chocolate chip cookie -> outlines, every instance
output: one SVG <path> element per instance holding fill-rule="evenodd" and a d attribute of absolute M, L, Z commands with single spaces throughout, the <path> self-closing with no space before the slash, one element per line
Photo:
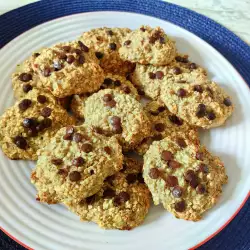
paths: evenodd
<path fill-rule="evenodd" d="M 80 219 L 84 221 L 92 221 L 96 223 L 101 227 L 105 229 L 111 229 L 130 230 L 139 225 L 144 221 L 146 215 L 147 215 L 150 204 L 150 194 L 148 189 L 144 183 L 141 173 L 142 169 L 142 164 L 135 160 L 125 157 L 123 170 L 111 176 L 106 179 L 103 186 L 99 192 L 94 195 L 82 200 L 80 203 L 76 204 L 72 202 L 65 202 L 66 206 L 73 212 L 79 215 Z"/>
<path fill-rule="evenodd" d="M 158 142 L 154 142 L 144 156 L 143 176 L 146 184 L 151 192 L 155 206 L 162 203 L 165 209 L 172 213 L 175 217 L 187 220 L 197 221 L 201 219 L 204 212 L 214 206 L 221 195 L 223 184 L 227 183 L 227 177 L 224 166 L 220 159 L 208 152 L 204 146 L 196 146 L 191 140 L 175 137 L 167 137 Z"/>

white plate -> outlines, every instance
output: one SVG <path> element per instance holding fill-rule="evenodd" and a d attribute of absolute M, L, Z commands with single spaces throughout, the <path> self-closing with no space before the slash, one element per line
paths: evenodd
<path fill-rule="evenodd" d="M 143 225 L 131 231 L 103 230 L 93 223 L 80 223 L 78 217 L 69 212 L 62 205 L 53 205 L 49 206 L 36 202 L 35 197 L 36 193 L 35 189 L 30 183 L 29 178 L 31 170 L 35 164 L 31 162 L 9 160 L 0 152 L 0 195 L 1 199 L 0 210 L 0 224 L 11 235 L 30 247 L 35 249 L 66 250 L 105 249 L 112 250 L 133 249 L 137 250 L 158 249 L 186 249 L 194 246 L 214 233 L 226 223 L 240 206 L 248 194 L 250 179 L 249 161 L 250 149 L 250 118 L 249 114 L 250 106 L 250 96 L 248 87 L 241 77 L 229 63 L 215 49 L 199 38 L 185 30 L 170 23 L 154 18 L 138 14 L 115 12 L 92 12 L 64 17 L 38 26 L 26 32 L 6 45 L 0 52 L 0 108 L 1 113 L 14 102 L 10 77 L 16 65 L 30 55 L 33 51 L 45 46 L 49 46 L 58 42 L 72 40 L 77 37 L 84 31 L 94 28 L 105 26 L 112 27 L 128 27 L 133 29 L 142 24 L 148 24 L 152 26 L 160 26 L 177 41 L 177 46 L 180 51 L 189 54 L 192 60 L 207 68 L 212 79 L 219 82 L 232 97 L 235 107 L 235 112 L 226 124 L 226 126 L 210 130 L 202 134 L 202 141 L 212 152 L 221 157 L 225 164 L 230 183 L 224 189 L 223 195 L 219 203 L 205 215 L 204 219 L 195 223 L 176 219 L 170 214 L 164 211 L 161 206 L 152 207 Z"/>

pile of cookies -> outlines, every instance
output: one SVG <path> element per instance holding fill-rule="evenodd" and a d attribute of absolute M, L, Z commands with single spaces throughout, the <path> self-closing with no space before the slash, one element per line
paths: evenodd
<path fill-rule="evenodd" d="M 11 159 L 36 160 L 36 166 L 31 174 L 31 181 L 37 189 L 37 200 L 49 204 L 63 204 L 84 221 L 93 221 L 103 228 L 129 230 L 141 224 L 147 215 L 152 197 L 155 205 L 162 203 L 164 208 L 178 218 L 195 221 L 200 220 L 203 213 L 216 203 L 222 192 L 222 187 L 227 181 L 224 165 L 218 157 L 214 156 L 200 143 L 198 128 L 208 129 L 222 125 L 233 112 L 233 106 L 229 97 L 219 85 L 209 79 L 205 69 L 190 60 L 187 55 L 179 54 L 174 43 L 159 27 L 142 26 L 134 32 L 127 28 L 97 28 L 84 33 L 75 41 L 57 44 L 34 53 L 20 65 L 12 76 L 13 91 L 17 100 L 15 104 L 4 112 L 0 119 L 0 144 L 5 155 Z"/>

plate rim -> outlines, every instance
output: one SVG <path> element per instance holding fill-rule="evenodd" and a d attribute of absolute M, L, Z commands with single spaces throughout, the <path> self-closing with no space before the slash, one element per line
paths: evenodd
<path fill-rule="evenodd" d="M 250 87 L 246 81 L 233 64 L 219 51 L 211 45 L 205 40 L 194 33 L 170 21 L 154 16 L 148 15 L 143 13 L 139 13 L 130 11 L 112 10 L 99 10 L 97 11 L 89 11 L 77 13 L 66 15 L 49 20 L 36 25 L 26 30 L 8 42 L 2 47 L 1 46 L 1 50 L 6 48 L 9 44 L 17 39 L 21 36 L 35 28 L 41 25 L 49 23 L 58 20 L 62 19 L 66 17 L 74 16 L 93 13 L 102 12 L 116 12 L 140 15 L 158 19 L 165 22 L 169 23 L 189 33 L 204 43 L 220 55 L 223 59 L 234 71 L 242 80 L 246 85 L 247 86 L 249 91 L 250 91 Z M 233 220 L 243 207 L 247 201 L 250 197 L 250 191 L 248 191 L 248 192 L 245 198 L 244 198 L 239 206 L 229 219 L 218 229 L 201 242 L 190 248 L 188 249 L 190 250 L 194 250 L 207 242 L 215 236 L 220 232 Z M 22 246 L 29 250 L 33 250 L 34 249 L 30 247 L 13 236 L 4 229 L 0 227 L 1 230 L 12 239 Z M 21 8 L 27 7 L 25 6 L 22 7 L 18 8 L 13 10 L 13 11 L 17 11 Z M 35 4 L 40 2 L 34 2 L 36 3 L 27 4 L 30 5 Z M 191 10 L 189 10 L 195 13 L 197 13 Z M 10 12 L 8 12 L 4 14 L 8 14 Z M 180 7 L 184 9 L 186 8 Z M 174 5 L 176 4 L 171 4 Z"/>

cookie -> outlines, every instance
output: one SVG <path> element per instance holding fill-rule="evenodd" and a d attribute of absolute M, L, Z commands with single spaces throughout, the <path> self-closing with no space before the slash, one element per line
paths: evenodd
<path fill-rule="evenodd" d="M 176 53 L 175 43 L 165 34 L 164 30 L 159 27 L 153 28 L 146 26 L 141 26 L 140 28 L 131 32 L 127 34 L 125 38 L 123 39 L 121 48 L 119 49 L 119 53 L 122 59 L 130 61 L 135 63 L 146 64 L 151 64 L 156 66 L 165 65 L 169 64 L 175 57 Z"/>
<path fill-rule="evenodd" d="M 189 83 L 173 84 L 163 85 L 161 92 L 161 99 L 172 113 L 189 123 L 189 124 L 207 129 L 219 126 L 225 123 L 225 122 L 231 115 L 233 111 L 233 105 L 230 97 L 226 94 L 224 90 L 218 86 L 215 82 L 208 82 L 203 84 Z"/>
<path fill-rule="evenodd" d="M 39 78 L 41 82 L 37 82 L 39 88 L 41 87 L 46 90 L 51 91 L 54 96 L 61 98 L 75 94 L 83 94 L 89 92 L 93 92 L 99 89 L 104 78 L 104 74 L 93 51 L 81 42 L 74 42 L 58 44 L 50 48 L 46 48 L 40 51 L 32 64 L 32 68 L 34 72 Z"/>
<path fill-rule="evenodd" d="M 145 110 L 150 121 L 152 126 L 152 131 L 149 137 L 145 138 L 140 145 L 136 146 L 136 152 L 141 155 L 145 154 L 152 142 L 161 140 L 166 137 L 172 135 L 178 135 L 185 138 L 189 138 L 194 144 L 199 145 L 199 136 L 197 128 L 193 127 L 183 120 L 179 118 L 175 115 L 171 114 L 164 104 L 156 101 L 152 101 L 146 105 Z"/>
<path fill-rule="evenodd" d="M 183 83 L 194 83 L 199 84 L 207 81 L 207 73 L 203 68 L 196 64 L 190 61 L 189 60 L 187 55 L 178 54 L 175 58 L 169 65 L 165 66 L 161 66 L 145 65 L 137 64 L 135 70 L 131 76 L 131 80 L 133 84 L 144 91 L 146 95 L 154 100 L 160 99 L 161 88 L 166 85 L 174 83 L 178 84 Z"/>
<path fill-rule="evenodd" d="M 68 126 L 58 131 L 47 146 L 39 151 L 39 156 L 36 167 L 31 176 L 31 182 L 36 186 L 38 193 L 38 198 L 41 202 L 52 203 L 70 201 L 78 203 L 81 200 L 94 194 L 100 190 L 105 179 L 109 176 L 114 174 L 122 168 L 123 157 L 121 147 L 115 137 L 109 138 L 94 132 L 92 128 L 84 125 L 81 126 Z"/>
<path fill-rule="evenodd" d="M 74 119 L 68 115 L 66 111 L 59 105 L 54 97 L 49 93 L 35 89 L 26 94 L 26 98 L 18 101 L 10 108 L 6 110 L 0 119 L 0 144 L 5 155 L 11 159 L 16 159 L 37 160 L 37 151 L 47 145 L 52 137 L 54 136 L 59 129 L 69 124 L 74 124 Z"/>
<path fill-rule="evenodd" d="M 114 75 L 110 73 L 106 74 L 105 78 L 101 86 L 101 89 L 115 89 L 121 91 L 121 92 L 126 94 L 130 94 L 136 98 L 138 100 L 139 100 L 139 96 L 136 89 L 130 81 L 126 80 L 126 78 L 118 75 Z M 84 112 L 83 114 L 86 99 L 89 97 L 89 93 L 84 95 L 74 95 L 74 96 L 71 103 L 71 109 L 74 115 L 79 118 L 83 118 L 84 116 Z"/>
<path fill-rule="evenodd" d="M 95 127 L 100 133 L 104 133 L 110 136 L 115 135 L 119 140 L 122 145 L 124 150 L 130 149 L 140 143 L 143 139 L 149 135 L 150 131 L 150 124 L 149 120 L 146 115 L 141 104 L 133 97 L 129 94 L 122 93 L 119 91 L 111 89 L 105 89 L 98 92 L 89 97 L 85 102 L 84 114 L 85 118 L 85 123 Z"/>
<path fill-rule="evenodd" d="M 134 68 L 134 64 L 125 60 L 122 60 L 118 52 L 121 45 L 123 39 L 127 34 L 131 32 L 131 30 L 127 28 L 110 28 L 105 27 L 101 28 L 93 29 L 87 32 L 83 33 L 79 39 L 85 44 L 96 51 L 96 57 L 99 59 L 101 67 L 103 68 L 105 72 L 122 75 L 126 75 L 128 73 L 132 72 Z"/>
<path fill-rule="evenodd" d="M 82 221 L 92 221 L 98 224 L 101 228 L 108 229 L 130 230 L 141 224 L 144 220 L 145 216 L 147 215 L 150 204 L 150 193 L 143 181 L 141 173 L 142 168 L 142 164 L 133 159 L 125 158 L 124 161 L 124 165 L 125 169 L 106 179 L 102 188 L 97 194 L 82 200 L 78 205 L 71 202 L 67 202 L 65 203 L 68 208 L 79 216 Z"/>
<path fill-rule="evenodd" d="M 152 195 L 155 206 L 162 203 L 165 209 L 172 213 L 175 217 L 187 220 L 197 221 L 202 218 L 203 213 L 215 205 L 221 195 L 223 184 L 227 183 L 227 177 L 224 166 L 220 159 L 208 152 L 204 146 L 198 146 L 192 143 L 192 141 L 178 137 L 167 137 L 158 142 L 154 142 L 144 156 L 143 177 Z"/>

